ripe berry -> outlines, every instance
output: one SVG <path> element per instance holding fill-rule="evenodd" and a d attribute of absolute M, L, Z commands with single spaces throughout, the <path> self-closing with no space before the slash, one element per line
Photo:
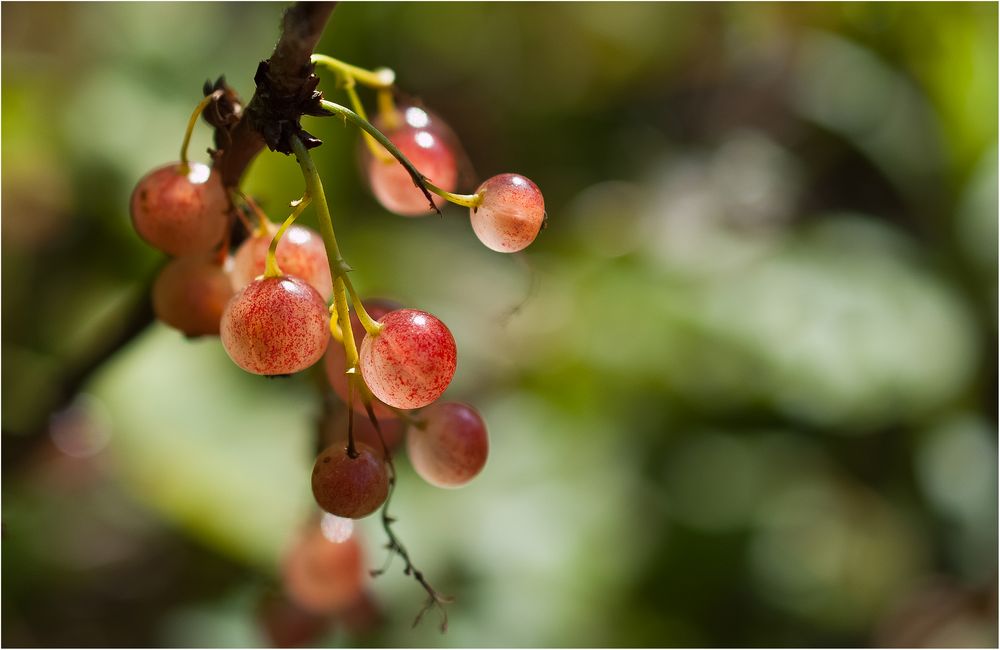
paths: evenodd
<path fill-rule="evenodd" d="M 356 449 L 358 455 L 352 459 L 348 454 L 346 447 L 340 444 L 331 445 L 320 454 L 314 466 L 312 477 L 312 490 L 318 505 L 327 512 L 336 516 L 354 519 L 365 517 L 376 511 L 386 500 L 389 488 L 387 468 L 381 452 L 376 452 L 367 445 L 358 442 Z"/>
<path fill-rule="evenodd" d="M 489 445 L 486 427 L 479 413 L 473 407 L 459 403 L 440 403 L 430 407 L 422 413 L 426 418 L 425 428 L 413 427 L 407 437 L 407 450 L 413 469 L 425 480 L 436 487 L 449 488 L 460 487 L 468 482 L 480 472 L 486 463 Z"/>
<path fill-rule="evenodd" d="M 137 232 L 147 243 L 173 256 L 179 256 L 208 252 L 220 242 L 227 226 L 229 202 L 218 172 L 201 163 L 189 163 L 189 171 L 185 175 L 179 162 L 152 170 L 138 182 L 131 197 L 130 206 L 132 222 Z"/>
<path fill-rule="evenodd" d="M 348 402 L 348 378 L 346 374 L 346 358 L 344 349 L 342 344 L 335 342 L 330 344 L 324 359 L 326 373 L 332 388 L 345 404 Z M 376 321 L 386 314 L 400 308 L 400 304 L 394 301 L 383 299 L 371 299 L 363 301 L 364 306 L 368 313 Z M 373 410 L 378 420 L 389 420 L 396 419 L 396 414 L 376 397 L 373 401 Z M 365 331 L 353 310 L 350 317 L 356 347 L 360 349 L 365 333 Z M 367 421 L 367 412 L 362 401 L 356 393 L 353 403 L 353 409 Z"/>
<path fill-rule="evenodd" d="M 438 319 L 429 313 L 410 309 L 401 309 L 385 315 L 379 321 L 383 327 L 377 336 L 365 335 L 360 352 L 360 366 L 363 378 L 373 394 L 387 404 L 403 409 L 421 408 L 434 401 L 445 391 L 455 372 L 457 357 L 455 341 L 447 327 Z"/>
<path fill-rule="evenodd" d="M 154 312 L 158 319 L 191 337 L 202 335 L 218 335 L 220 328 L 220 322 L 225 306 L 234 293 L 228 272 L 212 260 L 198 256 L 177 258 L 169 262 L 158 275 L 152 289 L 152 300 Z"/>
<path fill-rule="evenodd" d="M 544 199 L 538 187 L 531 180 L 516 174 L 502 174 L 492 177 L 481 184 L 476 193 L 483 193 L 483 202 L 476 208 L 470 210 L 471 223 L 475 233 L 482 243 L 494 251 L 509 253 L 522 250 L 534 241 L 545 219 Z"/>
<path fill-rule="evenodd" d="M 446 191 L 455 191 L 458 179 L 458 167 L 456 157 L 443 131 L 432 126 L 425 112 L 418 109 L 409 109 L 403 115 L 410 115 L 413 110 L 423 113 L 423 120 L 404 119 L 398 128 L 384 133 L 390 140 L 413 164 L 418 170 L 432 182 Z M 367 152 L 363 159 L 369 183 L 375 197 L 387 210 L 403 216 L 421 216 L 431 213 L 430 204 L 404 167 L 395 160 L 381 160 Z M 435 204 L 440 207 L 445 200 L 434 195 Z"/>
<path fill-rule="evenodd" d="M 330 337 L 329 326 L 329 313 L 325 303 L 317 291 L 303 280 L 292 276 L 281 276 L 253 281 L 233 297 L 227 305 L 222 317 L 220 334 L 223 345 L 233 361 L 246 371 L 263 375 L 282 375 L 295 373 L 311 366 L 324 355 Z"/>
<path fill-rule="evenodd" d="M 316 613 L 331 613 L 348 607 L 362 594 L 365 578 L 365 569 L 361 546 L 356 535 L 341 543 L 334 543 L 326 538 L 316 524 L 308 528 L 293 544 L 285 555 L 282 568 L 283 585 L 290 598 L 301 607 Z"/>
<path fill-rule="evenodd" d="M 329 301 L 333 293 L 330 269 L 324 244 L 318 233 L 305 226 L 291 225 L 283 235 L 276 249 L 275 260 L 283 273 L 303 279 L 315 288 L 325 301 Z M 234 289 L 240 289 L 264 273 L 267 252 L 277 228 L 272 224 L 267 234 L 254 235 L 242 243 L 234 255 L 232 278 Z"/>

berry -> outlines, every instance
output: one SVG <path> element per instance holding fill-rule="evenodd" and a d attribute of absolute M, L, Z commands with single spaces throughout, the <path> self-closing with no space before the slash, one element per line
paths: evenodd
<path fill-rule="evenodd" d="M 484 245 L 497 252 L 511 253 L 521 250 L 533 242 L 541 228 L 545 218 L 544 198 L 538 188 L 531 180 L 516 174 L 503 174 L 492 177 L 481 184 L 476 193 L 483 194 L 483 201 L 478 207 L 470 210 L 471 224 L 476 235 Z"/>
<path fill-rule="evenodd" d="M 215 335 L 219 334 L 221 317 L 227 303 L 234 293 L 228 271 L 208 258 L 196 257 L 182 257 L 170 261 L 157 276 L 152 289 L 153 310 L 158 319 L 190 337 L 205 335 Z"/>
<path fill-rule="evenodd" d="M 312 525 L 296 540 L 285 555 L 282 568 L 282 575 L 285 591 L 294 602 L 306 610 L 317 613 L 329 613 L 341 610 L 351 605 L 363 592 L 365 569 L 361 546 L 356 535 L 341 543 L 332 542 L 325 537 L 318 526 Z"/>
<path fill-rule="evenodd" d="M 438 319 L 429 313 L 410 309 L 402 309 L 388 313 L 379 320 L 383 327 L 377 336 L 365 335 L 360 352 L 360 366 L 363 378 L 373 394 L 387 404 L 403 409 L 420 408 L 433 402 L 445 391 L 455 372 L 457 359 L 455 341 L 447 327 Z"/>
<path fill-rule="evenodd" d="M 276 249 L 275 257 L 278 265 L 283 273 L 301 278 L 314 287 L 327 303 L 331 298 L 333 292 L 330 268 L 324 244 L 318 233 L 307 227 L 292 224 L 283 235 Z M 235 253 L 232 274 L 233 285 L 237 291 L 264 273 L 267 252 L 277 228 L 272 223 L 268 233 L 255 235 L 243 242 Z"/>
<path fill-rule="evenodd" d="M 388 495 L 389 483 L 387 468 L 382 455 L 363 443 L 355 445 L 358 455 L 352 459 L 348 454 L 346 447 L 341 444 L 332 445 L 322 452 L 315 463 L 312 475 L 312 488 L 315 499 L 323 510 L 339 517 L 355 519 L 365 517 L 376 511 L 385 501 Z"/>
<path fill-rule="evenodd" d="M 407 452 L 414 470 L 427 482 L 437 487 L 454 488 L 466 484 L 482 470 L 487 460 L 489 444 L 487 430 L 479 413 L 473 407 L 460 403 L 440 403 L 432 406 L 422 413 L 426 418 L 425 428 L 413 427 L 407 437 Z"/>
<path fill-rule="evenodd" d="M 346 355 L 342 344 L 335 343 L 330 345 L 324 358 L 326 373 L 330 384 L 334 391 L 346 405 L 348 401 L 348 378 L 346 374 Z M 366 311 L 376 321 L 386 314 L 400 308 L 400 304 L 394 301 L 383 299 L 370 299 L 363 302 Z M 379 420 L 390 420 L 396 418 L 396 414 L 392 411 L 381 401 L 375 398 L 372 403 L 374 413 Z M 356 314 L 353 310 L 350 316 L 356 348 L 360 349 L 365 332 Z M 359 396 L 355 395 L 353 409 L 367 420 L 367 412 L 362 401 Z"/>
<path fill-rule="evenodd" d="M 387 137 L 418 170 L 433 183 L 447 191 L 454 191 L 457 185 L 458 169 L 456 158 L 445 137 L 436 132 L 425 123 L 419 127 L 405 121 L 398 128 L 386 133 Z M 381 205 L 390 211 L 403 216 L 421 216 L 431 213 L 430 205 L 425 195 L 414 183 L 412 178 L 405 168 L 396 160 L 381 160 L 369 153 L 363 159 L 369 183 L 373 193 Z M 443 198 L 434 196 L 435 205 L 439 207 L 445 202 Z"/>
<path fill-rule="evenodd" d="M 235 295 L 227 305 L 222 317 L 220 332 L 223 345 L 233 361 L 247 372 L 264 375 L 282 375 L 295 373 L 311 366 L 324 355 L 330 337 L 329 326 L 329 313 L 325 303 L 317 291 L 303 280 L 292 276 L 256 279 Z"/>
<path fill-rule="evenodd" d="M 131 218 L 136 231 L 147 243 L 173 256 L 210 252 L 222 239 L 228 223 L 229 201 L 218 172 L 201 163 L 189 163 L 189 171 L 185 175 L 179 162 L 150 171 L 137 183 L 130 200 Z"/>

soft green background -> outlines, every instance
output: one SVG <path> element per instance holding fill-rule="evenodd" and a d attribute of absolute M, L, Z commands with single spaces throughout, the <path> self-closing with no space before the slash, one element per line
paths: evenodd
<path fill-rule="evenodd" d="M 496 255 L 477 243 L 462 209 L 448 208 L 443 219 L 395 218 L 374 204 L 356 170 L 356 134 L 336 120 L 305 119 L 325 142 L 316 155 L 357 287 L 436 313 L 449 325 L 460 347 L 459 370 L 447 396 L 476 403 L 490 426 L 492 450 L 486 472 L 462 491 L 440 491 L 423 484 L 404 462 L 395 508 L 404 542 L 441 590 L 458 596 L 445 637 L 431 620 L 410 629 L 422 593 L 397 565 L 371 585 L 384 622 L 367 636 L 336 629 L 320 642 L 337 645 L 474 646 L 993 645 L 997 644 L 997 9 L 995 4 L 341 4 L 319 49 L 359 65 L 393 67 L 401 86 L 446 119 L 461 138 L 479 178 L 514 170 L 534 179 L 544 192 L 550 224 L 524 256 Z M 3 641 L 5 645 L 260 645 L 256 603 L 273 582 L 280 550 L 313 508 L 307 484 L 319 398 L 308 376 L 271 382 L 241 373 L 214 340 L 191 342 L 157 323 L 101 365 L 69 410 L 51 415 L 56 386 L 131 313 L 163 258 L 136 238 L 127 218 L 128 192 L 145 170 L 173 159 L 203 81 L 223 74 L 248 99 L 254 70 L 276 40 L 281 4 L 4 4 L 2 8 Z M 294 160 L 264 152 L 244 183 L 277 218 L 303 188 Z M 367 519 L 360 527 L 373 567 L 382 561 L 382 531 Z M 201 126 L 192 151 L 204 152 L 210 132 Z"/>

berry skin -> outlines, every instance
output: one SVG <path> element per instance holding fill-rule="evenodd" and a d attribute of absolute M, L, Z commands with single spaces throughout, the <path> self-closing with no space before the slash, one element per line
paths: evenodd
<path fill-rule="evenodd" d="M 335 444 L 324 450 L 317 459 L 312 474 L 312 490 L 318 505 L 328 513 L 345 518 L 358 519 L 372 514 L 384 503 L 388 495 L 389 483 L 387 468 L 382 456 L 367 445 L 359 443 L 355 445 L 358 456 L 352 459 L 348 454 L 345 445 Z"/>
<path fill-rule="evenodd" d="M 130 213 L 135 230 L 147 243 L 172 256 L 180 256 L 210 252 L 222 239 L 228 223 L 229 201 L 218 172 L 201 163 L 189 163 L 189 173 L 181 174 L 181 163 L 173 163 L 150 172 L 137 183 L 130 200 Z"/>
<path fill-rule="evenodd" d="M 152 300 L 154 312 L 158 319 L 190 337 L 219 334 L 221 318 L 226 305 L 234 293 L 228 271 L 208 258 L 196 257 L 181 257 L 170 261 L 158 275 L 152 289 Z"/>
<path fill-rule="evenodd" d="M 292 276 L 281 276 L 253 281 L 230 299 L 222 316 L 220 332 L 223 345 L 233 361 L 247 372 L 263 375 L 285 375 L 301 371 L 315 364 L 324 354 L 330 337 L 329 326 L 329 314 L 326 304 L 316 290 L 303 280 Z"/>
<path fill-rule="evenodd" d="M 405 123 L 397 129 L 385 134 L 392 142 L 413 164 L 416 168 L 432 182 L 446 191 L 454 191 L 457 185 L 458 171 L 456 157 L 443 138 L 427 128 L 417 128 Z M 402 216 L 424 216 L 431 213 L 430 203 L 421 190 L 417 188 L 407 170 L 395 160 L 383 161 L 368 153 L 364 162 L 370 187 L 377 201 L 389 211 Z M 444 203 L 444 198 L 433 196 L 435 204 L 439 207 Z"/>
<path fill-rule="evenodd" d="M 425 428 L 413 427 L 407 437 L 407 452 L 414 470 L 427 482 L 437 487 L 454 488 L 464 485 L 481 472 L 486 463 L 489 446 L 487 430 L 479 413 L 469 405 L 458 403 L 442 403 L 431 406 L 421 414 L 427 419 Z"/>
<path fill-rule="evenodd" d="M 541 228 L 545 218 L 544 198 L 538 188 L 531 180 L 516 174 L 503 174 L 492 177 L 481 184 L 476 193 L 483 193 L 483 202 L 476 208 L 470 210 L 471 224 L 475 233 L 482 243 L 494 251 L 508 253 L 522 250 L 533 242 Z"/>
<path fill-rule="evenodd" d="M 292 224 L 283 235 L 276 249 L 275 260 L 283 273 L 303 279 L 315 288 L 325 301 L 329 301 L 333 293 L 332 282 L 328 259 L 324 244 L 319 234 L 310 228 Z M 253 236 L 242 243 L 234 255 L 232 278 L 234 289 L 239 290 L 264 273 L 267 252 L 277 228 L 272 224 L 267 234 Z"/>
<path fill-rule="evenodd" d="M 348 401 L 348 379 L 346 373 L 346 355 L 342 344 L 335 342 L 330 344 L 324 359 L 326 373 L 330 384 L 334 391 L 346 405 Z M 379 298 L 366 300 L 362 303 L 371 317 L 376 320 L 390 312 L 398 309 L 402 306 L 395 301 Z M 396 414 L 375 397 L 372 402 L 373 410 L 377 419 L 387 421 L 396 419 Z M 353 310 L 350 316 L 356 348 L 360 349 L 365 332 L 356 314 Z M 368 419 L 367 412 L 359 395 L 354 395 L 353 408 L 364 420 Z"/>
<path fill-rule="evenodd" d="M 456 343 L 447 327 L 438 319 L 429 313 L 411 309 L 402 309 L 388 313 L 380 319 L 383 328 L 376 337 L 365 335 L 360 352 L 360 366 L 363 378 L 373 394 L 387 404 L 403 409 L 421 408 L 435 401 L 447 388 L 455 372 L 457 361 Z"/>
<path fill-rule="evenodd" d="M 322 614 L 333 613 L 347 608 L 362 595 L 366 574 L 361 546 L 356 535 L 341 543 L 330 542 L 322 533 L 317 524 L 305 530 L 286 552 L 282 566 L 282 579 L 286 594 L 299 606 L 311 612 Z"/>

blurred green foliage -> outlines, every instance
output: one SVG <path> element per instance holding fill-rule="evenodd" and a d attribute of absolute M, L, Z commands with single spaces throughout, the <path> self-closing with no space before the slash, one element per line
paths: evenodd
<path fill-rule="evenodd" d="M 356 170 L 357 135 L 335 120 L 306 119 L 325 144 L 315 153 L 358 289 L 432 311 L 451 326 L 461 362 L 448 396 L 477 404 L 491 428 L 491 459 L 484 474 L 463 491 L 439 491 L 422 484 L 404 462 L 395 510 L 404 541 L 441 590 L 458 595 L 447 637 L 430 622 L 410 630 L 422 593 L 396 566 L 371 586 L 384 620 L 365 636 L 336 628 L 322 642 L 337 645 L 473 646 L 988 645 L 997 644 L 997 6 L 989 3 L 700 4 L 344 3 L 335 11 L 320 50 L 360 65 L 393 67 L 401 86 L 443 117 L 460 136 L 479 178 L 512 170 L 533 178 L 546 194 L 548 227 L 524 256 L 500 256 L 480 246 L 457 207 L 440 219 L 399 219 L 373 202 Z M 130 188 L 147 169 L 173 159 L 203 81 L 223 74 L 248 99 L 256 66 L 275 41 L 282 5 L 264 3 L 6 3 L 2 6 L 3 589 L 4 642 L 9 645 L 254 645 L 263 644 L 255 604 L 273 582 L 281 550 L 313 508 L 306 484 L 320 402 L 310 376 L 270 382 L 239 372 L 214 340 L 192 342 L 156 323 L 99 366 L 70 406 L 53 413 L 62 386 L 133 314 L 163 258 L 136 238 L 126 214 Z M 295 162 L 267 151 L 254 162 L 244 185 L 276 219 L 303 189 Z M 369 520 L 359 525 L 373 566 L 381 562 L 382 531 Z M 202 126 L 191 150 L 203 152 L 211 134 Z"/>

